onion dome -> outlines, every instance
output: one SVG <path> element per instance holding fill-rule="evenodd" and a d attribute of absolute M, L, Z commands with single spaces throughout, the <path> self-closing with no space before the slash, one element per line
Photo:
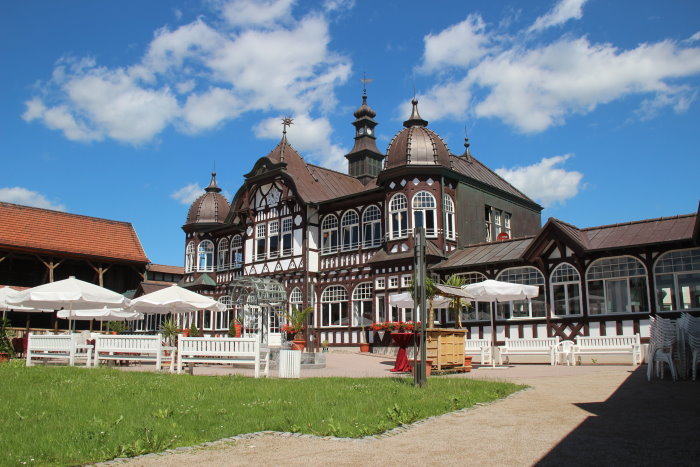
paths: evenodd
<path fill-rule="evenodd" d="M 417 106 L 418 102 L 414 97 L 412 101 L 413 108 L 410 118 L 403 123 L 404 127 L 393 139 L 388 146 L 385 169 L 401 166 L 411 165 L 424 166 L 440 166 L 450 167 L 450 152 L 443 140 L 434 132 L 427 128 L 428 122 L 420 117 Z"/>
<path fill-rule="evenodd" d="M 225 197 L 219 192 L 223 191 L 216 185 L 216 172 L 212 172 L 212 177 L 209 186 L 205 188 L 205 193 L 195 200 L 191 206 L 188 213 L 186 225 L 199 224 L 222 224 L 228 213 L 230 206 Z"/>
<path fill-rule="evenodd" d="M 367 104 L 367 95 L 363 94 L 362 98 L 362 102 L 361 106 L 356 109 L 353 115 L 354 115 L 357 120 L 363 117 L 367 117 L 372 120 L 376 116 L 376 112 Z"/>

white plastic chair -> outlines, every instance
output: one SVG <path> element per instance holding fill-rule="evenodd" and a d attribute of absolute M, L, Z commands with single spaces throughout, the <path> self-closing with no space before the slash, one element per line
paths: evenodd
<path fill-rule="evenodd" d="M 650 381 L 654 375 L 662 379 L 664 375 L 664 368 L 663 364 L 666 363 L 669 367 L 673 380 L 677 381 L 677 375 L 673 355 L 678 353 L 678 329 L 677 324 L 674 320 L 651 316 L 650 337 L 648 357 L 647 379 Z"/>
<path fill-rule="evenodd" d="M 573 353 L 574 341 L 570 340 L 564 340 L 559 342 L 555 348 L 555 360 L 557 365 L 562 365 L 561 358 L 563 357 L 566 361 L 567 366 L 571 366 L 573 363 Z"/>

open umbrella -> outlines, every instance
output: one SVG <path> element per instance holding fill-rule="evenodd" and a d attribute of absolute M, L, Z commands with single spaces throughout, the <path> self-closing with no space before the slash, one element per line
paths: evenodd
<path fill-rule="evenodd" d="M 87 309 L 93 309 L 106 306 L 113 308 L 122 309 L 129 305 L 129 299 L 118 293 L 91 283 L 83 281 L 71 276 L 70 278 L 37 286 L 20 292 L 7 298 L 7 304 L 11 306 L 22 306 L 39 309 L 56 309 L 65 308 L 70 310 Z"/>
<path fill-rule="evenodd" d="M 141 320 L 145 316 L 141 313 L 120 309 L 116 309 L 105 307 L 101 308 L 88 310 L 58 310 L 57 317 L 62 319 L 79 320 L 115 321 L 122 321 Z"/>
<path fill-rule="evenodd" d="M 401 293 L 395 294 L 389 296 L 389 302 L 390 306 L 395 306 L 401 308 L 415 308 L 414 301 L 410 292 Z M 451 301 L 451 299 L 441 296 L 435 296 L 433 299 L 433 308 L 444 308 L 448 306 Z"/>
<path fill-rule="evenodd" d="M 487 302 L 491 302 L 491 311 L 492 353 L 491 357 L 493 366 L 495 367 L 495 361 L 496 331 L 495 322 L 494 303 L 521 300 L 537 297 L 539 294 L 539 287 L 535 286 L 505 282 L 493 280 L 489 279 L 481 282 L 465 285 L 461 288 L 466 291 L 469 295 L 473 296 L 475 301 Z"/>
<path fill-rule="evenodd" d="M 187 313 L 200 310 L 221 311 L 227 311 L 226 305 L 215 300 L 175 285 L 170 286 L 139 297 L 132 300 L 129 310 L 147 314 Z"/>
<path fill-rule="evenodd" d="M 7 303 L 7 298 L 14 298 L 21 292 L 10 287 L 2 287 L 0 290 L 0 308 L 3 312 L 3 319 L 7 311 L 11 310 L 15 311 L 30 312 L 52 312 L 54 308 L 48 309 L 38 309 L 30 307 L 21 306 L 17 305 L 11 305 Z"/>

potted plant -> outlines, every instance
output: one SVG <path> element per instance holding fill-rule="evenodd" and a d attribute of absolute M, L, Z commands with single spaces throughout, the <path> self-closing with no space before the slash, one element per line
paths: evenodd
<path fill-rule="evenodd" d="M 161 323 L 160 331 L 163 336 L 167 341 L 170 346 L 175 345 L 177 337 L 179 333 L 179 329 L 174 319 L 172 317 L 167 319 Z"/>
<path fill-rule="evenodd" d="M 118 334 L 124 332 L 127 328 L 126 324 L 122 321 L 110 321 L 112 322 L 108 322 L 108 329 L 111 335 L 112 334 Z"/>
<path fill-rule="evenodd" d="M 200 337 L 200 332 L 196 325 L 195 325 L 193 321 L 189 329 L 189 337 Z"/>
<path fill-rule="evenodd" d="M 0 362 L 8 361 L 12 357 L 15 355 L 14 348 L 12 344 L 12 337 L 13 331 L 9 330 L 10 323 L 9 319 L 5 318 L 0 318 Z"/>
<path fill-rule="evenodd" d="M 241 330 L 242 326 L 238 319 L 235 318 L 230 321 L 228 333 L 228 337 L 241 337 Z"/>
<path fill-rule="evenodd" d="M 329 350 L 329 341 L 324 339 L 321 344 L 322 348 L 322 352 L 328 352 Z"/>
<path fill-rule="evenodd" d="M 292 347 L 295 350 L 304 350 L 305 345 L 304 332 L 307 326 L 305 326 L 307 317 L 313 310 L 312 306 L 308 306 L 302 310 L 293 305 L 290 312 L 284 312 L 284 317 L 287 323 L 280 329 L 287 334 L 288 341 L 291 338 L 293 344 Z"/>

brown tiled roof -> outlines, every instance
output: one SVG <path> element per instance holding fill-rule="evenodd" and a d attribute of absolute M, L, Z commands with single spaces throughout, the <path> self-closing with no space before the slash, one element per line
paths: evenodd
<path fill-rule="evenodd" d="M 692 239 L 696 220 L 696 214 L 689 214 L 670 217 L 660 218 L 579 229 L 585 236 L 588 244 L 587 249 L 593 250 L 608 249 L 630 246 L 669 242 Z"/>
<path fill-rule="evenodd" d="M 392 261 L 410 258 L 414 258 L 415 253 L 413 248 L 409 248 L 409 250 L 395 253 L 390 253 L 382 249 L 371 257 L 368 263 L 379 263 L 388 261 Z M 426 243 L 426 255 L 440 258 L 444 258 L 444 255 L 441 249 L 431 241 L 429 239 Z"/>
<path fill-rule="evenodd" d="M 145 295 L 170 286 L 175 285 L 175 282 L 161 281 L 157 281 L 149 280 L 147 281 L 142 281 L 139 287 L 139 292 L 138 296 Z"/>
<path fill-rule="evenodd" d="M 523 252 L 528 246 L 534 237 L 526 237 L 517 239 L 474 245 L 452 252 L 447 260 L 437 264 L 433 269 L 441 269 L 462 268 L 485 263 L 494 263 L 514 261 L 519 260 Z"/>
<path fill-rule="evenodd" d="M 130 223 L 85 216 L 0 202 L 0 248 L 58 254 L 86 256 L 95 258 L 145 263 L 149 262 L 133 227 Z"/>
<path fill-rule="evenodd" d="M 464 157 L 451 155 L 451 162 L 455 171 L 470 178 L 499 189 L 505 192 L 533 203 L 535 202 L 482 163 L 471 155 L 468 160 Z"/>
<path fill-rule="evenodd" d="M 158 272 L 168 274 L 175 274 L 184 275 L 184 266 L 177 266 L 163 265 L 151 263 L 148 267 L 148 271 Z"/>

